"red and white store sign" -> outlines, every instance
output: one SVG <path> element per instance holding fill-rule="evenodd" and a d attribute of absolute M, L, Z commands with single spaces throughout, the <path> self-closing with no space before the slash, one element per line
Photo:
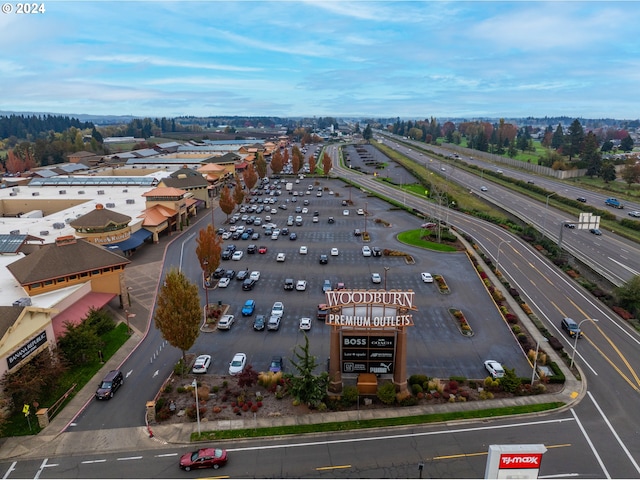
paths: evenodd
<path fill-rule="evenodd" d="M 542 457 L 542 453 L 534 453 L 530 454 L 526 453 L 510 453 L 500 455 L 499 469 L 539 469 L 541 464 Z"/>

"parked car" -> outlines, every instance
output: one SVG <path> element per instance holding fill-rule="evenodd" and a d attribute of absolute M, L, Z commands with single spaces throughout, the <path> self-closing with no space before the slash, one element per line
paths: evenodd
<path fill-rule="evenodd" d="M 374 284 L 380 284 L 381 282 L 381 276 L 379 273 L 375 273 L 375 272 L 371 274 L 371 279 Z"/>
<path fill-rule="evenodd" d="M 234 261 L 240 261 L 243 257 L 244 252 L 240 250 L 234 252 L 231 259 Z"/>
<path fill-rule="evenodd" d="M 339 255 L 339 251 L 338 248 L 334 247 L 332 247 L 330 252 L 332 256 L 337 256 Z"/>
<path fill-rule="evenodd" d="M 326 279 L 328 280 L 324 280 L 322 288 L 323 293 L 331 290 L 331 284 L 330 280 Z"/>
<path fill-rule="evenodd" d="M 265 328 L 265 316 L 263 315 L 256 315 L 253 325 L 253 329 L 257 331 L 263 331 Z"/>
<path fill-rule="evenodd" d="M 243 281 L 248 278 L 249 274 L 249 271 L 247 270 L 242 270 L 238 272 L 235 278 L 239 281 Z"/>
<path fill-rule="evenodd" d="M 300 330 L 307 331 L 311 330 L 311 319 L 307 317 L 302 317 L 304 318 L 300 318 L 299 326 Z"/>
<path fill-rule="evenodd" d="M 279 262 L 284 262 L 286 258 L 286 257 L 285 253 L 281 252 L 277 254 L 276 261 Z"/>
<path fill-rule="evenodd" d="M 424 283 L 433 283 L 433 277 L 430 273 L 426 272 L 422 272 L 421 274 L 421 278 Z"/>
<path fill-rule="evenodd" d="M 276 373 L 282 371 L 283 369 L 283 360 L 281 356 L 273 356 L 271 362 L 270 361 L 269 371 Z"/>
<path fill-rule="evenodd" d="M 370 247 L 365 245 L 365 246 L 362 247 L 362 253 L 364 257 L 370 257 L 372 254 L 371 248 Z"/>
<path fill-rule="evenodd" d="M 372 255 L 375 257 L 381 257 L 382 255 L 382 251 L 380 247 L 374 246 L 372 249 Z"/>
<path fill-rule="evenodd" d="M 298 280 L 298 282 L 296 284 L 296 290 L 299 291 L 305 291 L 307 286 L 307 281 L 305 280 Z"/>
<path fill-rule="evenodd" d="M 242 308 L 241 312 L 243 316 L 252 316 L 255 310 L 255 300 L 251 299 L 247 299 L 249 300 L 246 300 L 244 305 Z"/>
<path fill-rule="evenodd" d="M 500 378 L 504 377 L 504 370 L 501 364 L 494 360 L 486 360 L 484 363 L 485 368 L 493 378 Z"/>
<path fill-rule="evenodd" d="M 243 291 L 250 291 L 254 289 L 252 288 L 256 285 L 257 281 L 251 278 L 248 278 L 243 281 L 242 287 Z"/>
<path fill-rule="evenodd" d="M 267 329 L 272 331 L 276 331 L 279 330 L 281 319 L 281 317 L 277 315 L 271 315 L 267 324 Z"/>
<path fill-rule="evenodd" d="M 273 316 L 277 316 L 282 317 L 284 312 L 284 305 L 282 302 L 278 301 L 274 303 L 272 307 L 271 314 Z"/>
<path fill-rule="evenodd" d="M 304 255 L 306 255 L 308 253 L 308 249 L 307 246 L 301 246 L 299 249 L 299 254 Z"/>
<path fill-rule="evenodd" d="M 258 253 L 261 254 L 266 254 L 267 252 L 267 247 L 265 246 L 260 246 L 258 249 Z"/>
<path fill-rule="evenodd" d="M 228 371 L 229 375 L 237 375 L 243 372 L 246 365 L 246 354 L 242 353 L 236 353 L 233 358 L 229 365 L 229 369 Z"/>
<path fill-rule="evenodd" d="M 319 263 L 322 264 L 327 264 L 328 262 L 328 256 L 324 254 L 321 254 L 319 257 Z"/>
<path fill-rule="evenodd" d="M 226 277 L 222 277 L 218 282 L 218 287 L 221 288 L 225 288 L 229 285 L 230 281 L 230 278 Z"/>
<path fill-rule="evenodd" d="M 249 276 L 250 279 L 257 281 L 260 279 L 260 271 L 252 271 Z"/>
<path fill-rule="evenodd" d="M 209 367 L 211 363 L 211 355 L 199 355 L 196 359 L 191 371 L 195 374 L 200 374 L 198 373 L 206 374 Z"/>
<path fill-rule="evenodd" d="M 181 456 L 179 464 L 180 468 L 186 471 L 198 468 L 212 468 L 217 469 L 227 463 L 228 456 L 226 450 L 217 448 L 203 448 L 196 451 L 187 453 Z"/>
<path fill-rule="evenodd" d="M 217 325 L 217 329 L 222 330 L 229 330 L 233 324 L 234 322 L 234 315 L 223 315 L 219 320 Z"/>

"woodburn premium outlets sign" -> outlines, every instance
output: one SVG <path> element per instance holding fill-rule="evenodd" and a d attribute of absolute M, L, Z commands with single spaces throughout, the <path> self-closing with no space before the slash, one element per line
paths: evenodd
<path fill-rule="evenodd" d="M 326 291 L 326 301 L 329 311 L 325 323 L 337 328 L 337 337 L 331 341 L 340 344 L 331 350 L 340 356 L 339 373 L 347 374 L 373 373 L 377 375 L 402 375 L 406 368 L 405 361 L 406 341 L 402 340 L 404 336 L 404 327 L 415 325 L 411 311 L 416 310 L 413 302 L 415 293 L 411 291 L 355 290 Z M 401 362 L 396 366 L 397 358 L 402 358 Z M 398 351 L 403 353 L 398 357 Z"/>

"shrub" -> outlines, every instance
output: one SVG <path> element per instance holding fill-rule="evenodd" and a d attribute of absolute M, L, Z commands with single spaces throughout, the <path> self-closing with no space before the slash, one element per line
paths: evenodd
<path fill-rule="evenodd" d="M 517 323 L 518 319 L 517 316 L 511 313 L 507 313 L 505 316 L 506 321 L 511 324 Z"/>
<path fill-rule="evenodd" d="M 417 384 L 424 385 L 429 379 L 429 377 L 425 375 L 419 374 L 414 374 L 409 377 L 408 383 L 411 385 Z"/>
<path fill-rule="evenodd" d="M 421 385 L 416 383 L 417 384 L 412 384 L 411 387 L 412 393 L 415 395 L 419 395 L 417 394 L 423 393 L 423 389 Z"/>
<path fill-rule="evenodd" d="M 166 404 L 167 403 L 166 398 L 162 397 L 160 397 L 156 402 L 155 407 L 156 415 Z"/>
<path fill-rule="evenodd" d="M 377 396 L 379 400 L 383 402 L 384 404 L 389 405 L 394 404 L 396 399 L 396 389 L 394 383 L 388 382 L 381 385 L 378 389 Z"/>
<path fill-rule="evenodd" d="M 188 389 L 187 388 L 183 386 L 180 386 L 176 388 L 177 393 L 184 393 L 188 391 Z"/>
<path fill-rule="evenodd" d="M 183 376 L 186 372 L 186 368 L 184 362 L 182 358 L 181 357 L 175 365 L 173 371 L 174 371 L 174 375 L 179 376 Z"/>
<path fill-rule="evenodd" d="M 172 415 L 172 413 L 168 407 L 168 406 L 163 407 L 163 408 L 156 412 L 156 420 L 159 421 L 164 421 L 169 419 Z"/>
<path fill-rule="evenodd" d="M 192 404 L 192 405 L 186 408 L 185 413 L 188 418 L 192 420 L 196 420 L 197 418 L 196 408 L 195 404 Z M 202 406 L 199 407 L 199 412 L 200 418 L 203 418 L 206 413 L 208 407 L 200 405 Z"/>
<path fill-rule="evenodd" d="M 167 384 L 166 384 L 163 390 L 164 393 L 171 393 L 173 390 L 173 385 L 169 383 Z"/>
<path fill-rule="evenodd" d="M 511 327 L 513 333 L 516 334 L 516 335 L 521 333 L 521 327 L 518 325 L 513 325 L 512 328 Z"/>
<path fill-rule="evenodd" d="M 357 387 L 349 385 L 344 387 L 342 394 L 341 402 L 344 406 L 348 406 L 352 405 L 356 403 L 358 399 L 358 391 Z"/>
<path fill-rule="evenodd" d="M 418 400 L 416 397 L 412 396 L 406 396 L 406 397 L 400 400 L 399 403 L 402 406 L 414 406 L 418 404 Z"/>

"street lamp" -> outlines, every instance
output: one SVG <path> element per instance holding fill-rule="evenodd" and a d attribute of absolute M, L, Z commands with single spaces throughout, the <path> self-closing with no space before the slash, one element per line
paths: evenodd
<path fill-rule="evenodd" d="M 531 381 L 531 386 L 533 386 L 535 379 L 537 363 L 538 353 L 539 353 L 540 339 L 539 339 L 536 344 L 535 356 L 534 359 L 532 376 Z M 544 338 L 542 340 L 544 342 L 548 342 L 548 339 Z"/>
<path fill-rule="evenodd" d="M 205 324 L 207 320 L 208 308 L 209 301 L 208 298 L 208 288 L 206 282 L 206 278 L 205 276 L 208 271 L 208 262 L 206 259 L 203 263 L 204 268 L 203 271 L 203 285 L 205 292 L 205 306 L 204 312 L 205 319 L 204 317 Z"/>
<path fill-rule="evenodd" d="M 134 313 L 129 313 L 128 308 L 125 312 L 127 325 L 127 333 L 130 334 L 131 332 L 130 323 L 130 319 L 135 317 L 137 315 Z"/>
<path fill-rule="evenodd" d="M 577 349 L 577 342 L 581 332 L 580 326 L 585 322 L 587 321 L 598 322 L 598 321 L 599 320 L 595 319 L 588 318 L 583 320 L 578 323 L 578 331 L 575 336 L 573 352 L 572 353 L 570 365 L 570 369 L 573 367 L 575 354 Z"/>
<path fill-rule="evenodd" d="M 499 271 L 500 269 L 500 257 L 501 247 L 503 243 L 507 243 L 509 244 L 512 242 L 509 240 L 502 240 L 499 244 L 496 262 L 496 270 Z"/>
<path fill-rule="evenodd" d="M 387 273 L 390 268 L 390 267 L 385 266 L 384 269 L 384 289 L 386 292 L 387 288 Z"/>
<path fill-rule="evenodd" d="M 546 196 L 546 201 L 545 212 L 543 218 L 542 236 L 544 237 L 544 234 L 546 226 L 546 220 L 548 213 L 548 209 L 549 201 L 550 197 L 556 195 L 557 191 L 552 193 Z"/>
<path fill-rule="evenodd" d="M 200 420 L 199 410 L 198 395 L 198 388 L 196 379 L 194 379 L 192 383 L 192 387 L 193 386 L 195 390 L 195 394 L 196 406 L 195 405 L 197 418 L 198 432 L 199 437 L 201 433 Z"/>

